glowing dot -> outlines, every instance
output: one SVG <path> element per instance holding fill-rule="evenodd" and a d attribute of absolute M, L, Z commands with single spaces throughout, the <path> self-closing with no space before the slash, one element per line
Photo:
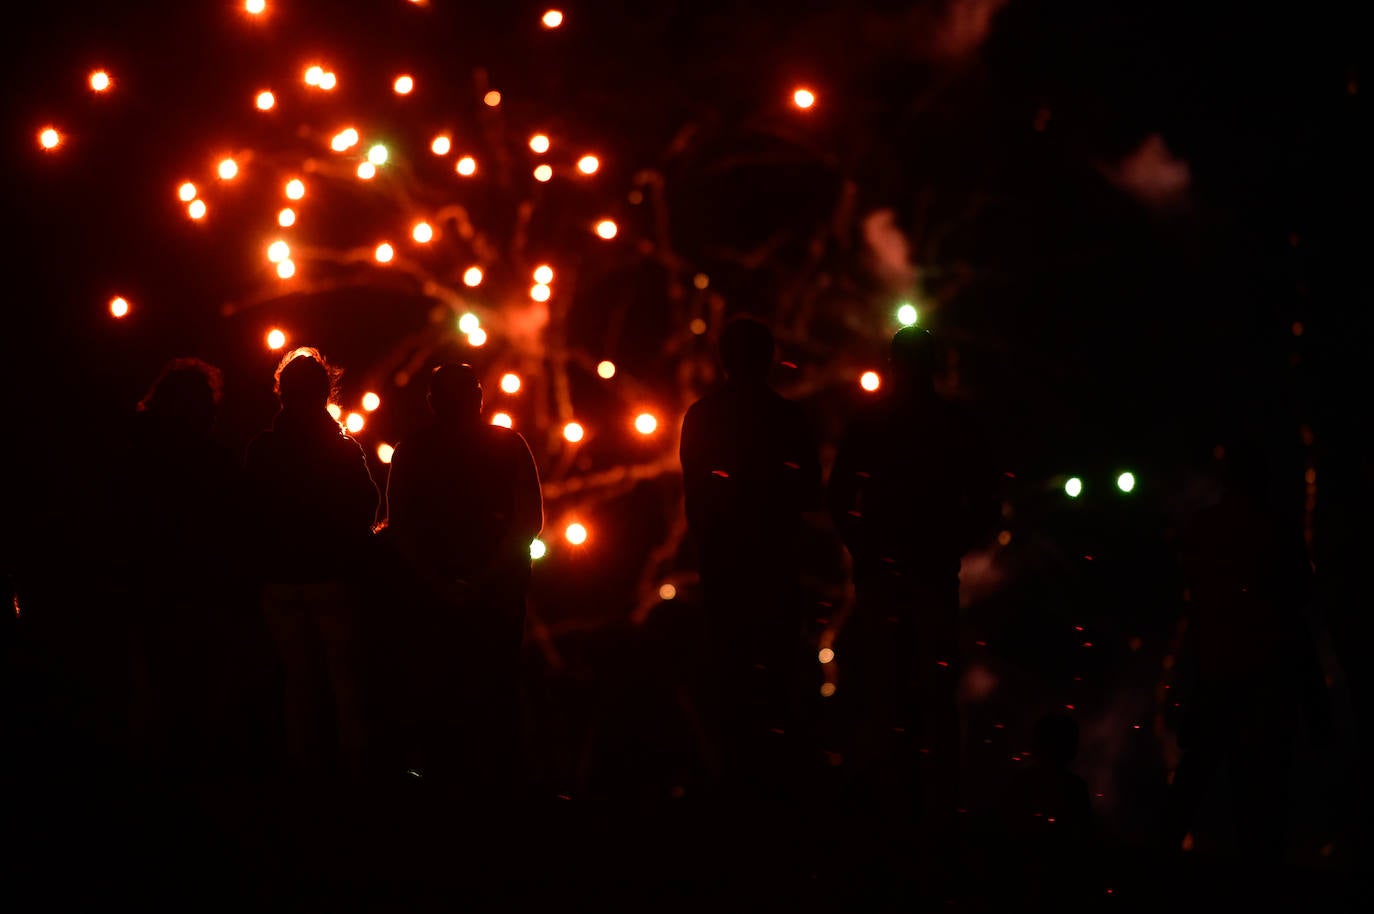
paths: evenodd
<path fill-rule="evenodd" d="M 465 334 L 470 334 L 479 328 L 480 322 L 477 316 L 469 312 L 464 314 L 459 318 L 458 325 L 459 331 Z"/>
<path fill-rule="evenodd" d="M 406 95 L 413 91 L 414 85 L 414 81 L 412 77 L 408 75 L 401 75 L 395 79 L 393 86 L 395 93 L 401 95 Z"/>
<path fill-rule="evenodd" d="M 272 109 L 275 104 L 275 98 L 273 93 L 269 90 L 263 90 L 258 93 L 255 99 L 256 107 L 260 110 L 266 111 Z"/>
<path fill-rule="evenodd" d="M 92 90 L 96 92 L 104 92 L 111 88 L 113 81 L 107 72 L 100 70 L 90 74 L 89 79 L 89 84 Z"/>
<path fill-rule="evenodd" d="M 547 284 L 537 283 L 530 289 L 530 296 L 533 300 L 541 302 L 548 301 L 551 296 L 551 289 Z"/>
<path fill-rule="evenodd" d="M 307 85 L 319 87 L 321 83 L 324 75 L 323 68 L 317 65 L 307 68 L 304 74 L 304 81 Z"/>
<path fill-rule="evenodd" d="M 393 446 L 387 443 L 380 443 L 377 447 L 376 451 L 379 461 L 384 464 L 390 464 L 395 450 Z"/>
<path fill-rule="evenodd" d="M 388 158 L 388 151 L 384 145 L 377 144 L 368 149 L 367 155 L 368 160 L 374 164 L 379 166 L 385 164 Z"/>
<path fill-rule="evenodd" d="M 293 178 L 286 183 L 285 188 L 285 195 L 292 200 L 301 200 L 305 194 L 305 186 L 302 180 Z"/>
<path fill-rule="evenodd" d="M 361 431 L 365 425 L 365 420 L 361 413 L 351 412 L 347 416 L 345 422 L 345 426 L 350 433 L 356 433 Z"/>
<path fill-rule="evenodd" d="M 512 428 L 513 422 L 512 418 L 508 413 L 502 412 L 498 412 L 492 416 L 490 421 L 492 425 L 507 428 Z"/>
<path fill-rule="evenodd" d="M 39 136 L 39 142 L 42 148 L 49 150 L 56 148 L 61 143 L 62 137 L 55 128 L 49 127 L 40 131 Z"/>
<path fill-rule="evenodd" d="M 491 90 L 486 93 L 483 100 L 486 105 L 490 107 L 497 107 L 501 102 L 501 93 L 495 90 Z"/>
<path fill-rule="evenodd" d="M 1005 546 L 1011 543 L 1013 537 L 1010 531 L 1004 530 L 999 532 L 997 539 L 999 545 Z"/>
<path fill-rule="evenodd" d="M 274 350 L 279 350 L 285 347 L 287 340 L 286 334 L 280 329 L 274 328 L 268 332 L 266 339 L 266 343 L 269 349 Z"/>
<path fill-rule="evenodd" d="M 519 391 L 521 386 L 521 380 L 519 376 L 513 373 L 508 372 L 503 375 L 500 380 L 500 386 L 503 391 L 509 394 L 513 394 Z"/>
<path fill-rule="evenodd" d="M 577 167 L 580 172 L 586 175 L 594 174 L 599 168 L 599 160 L 596 156 L 588 154 L 582 157 L 578 160 Z"/>
<path fill-rule="evenodd" d="M 1135 489 L 1136 479 L 1132 472 L 1127 471 L 1120 474 L 1117 478 L 1116 483 L 1121 492 L 1128 493 Z"/>
<path fill-rule="evenodd" d="M 236 162 L 231 158 L 226 158 L 219 163 L 218 168 L 218 174 L 221 179 L 226 180 L 230 180 L 237 176 L 238 172 L 238 167 Z"/>
<path fill-rule="evenodd" d="M 381 263 L 389 263 L 394 257 L 394 249 L 390 244 L 385 242 L 378 245 L 375 250 L 374 255 L 376 260 Z"/>
<path fill-rule="evenodd" d="M 369 391 L 364 394 L 361 401 L 364 411 L 371 412 L 379 408 L 381 402 L 378 394 Z"/>
<path fill-rule="evenodd" d="M 463 272 L 463 281 L 466 286 L 471 287 L 476 287 L 482 282 L 483 276 L 483 272 L 478 266 L 472 266 Z"/>
<path fill-rule="evenodd" d="M 797 88 L 793 94 L 793 99 L 794 103 L 798 108 L 805 109 L 811 108 L 816 103 L 816 97 L 814 93 L 808 89 L 804 88 Z"/>
<path fill-rule="evenodd" d="M 543 558 L 547 552 L 546 544 L 541 540 L 536 538 L 531 541 L 530 548 L 530 558 L 536 560 Z"/>
<path fill-rule="evenodd" d="M 256 15 L 262 14 L 266 8 L 266 0 L 245 0 L 244 8 L 249 14 Z"/>
<path fill-rule="evenodd" d="M 545 264 L 537 267 L 533 273 L 533 278 L 537 283 L 546 284 L 551 283 L 554 277 L 554 272 L 550 265 Z"/>
<path fill-rule="evenodd" d="M 433 227 L 427 222 L 422 221 L 415 224 L 412 229 L 412 238 L 418 243 L 428 243 L 433 239 L 434 235 Z"/>
<path fill-rule="evenodd" d="M 548 29 L 554 29 L 559 27 L 563 21 L 563 14 L 560 10 L 554 9 L 550 9 L 543 14 L 541 21 L 544 27 Z"/>
<path fill-rule="evenodd" d="M 677 592 L 676 587 L 670 583 L 665 583 L 659 587 L 658 594 L 660 599 L 666 601 L 675 599 Z"/>
<path fill-rule="evenodd" d="M 337 404 L 330 402 L 332 403 L 327 404 L 327 410 L 331 417 L 338 421 L 342 414 L 341 408 Z"/>
<path fill-rule="evenodd" d="M 550 140 L 548 136 L 543 134 L 536 134 L 531 136 L 528 142 L 529 146 L 535 153 L 540 154 L 546 153 L 550 147 Z"/>
<path fill-rule="evenodd" d="M 123 297 L 116 296 L 112 298 L 109 304 L 109 309 L 112 315 L 117 318 L 123 318 L 129 313 L 130 307 L 129 302 Z"/>
<path fill-rule="evenodd" d="M 289 227 L 295 224 L 296 218 L 296 213 L 292 208 L 288 207 L 279 211 L 277 219 L 279 226 L 284 227 Z"/>
<path fill-rule="evenodd" d="M 349 127 L 341 131 L 331 138 L 331 148 L 337 152 L 342 152 L 350 148 L 358 142 L 360 137 L 358 132 L 355 128 Z"/>
<path fill-rule="evenodd" d="M 696 273 L 693 279 L 693 284 L 696 289 L 701 290 L 705 290 L 709 285 L 709 278 L 707 274 L 703 273 Z"/>
<path fill-rule="evenodd" d="M 568 541 L 574 545 L 580 545 L 586 541 L 588 533 L 584 525 L 580 523 L 570 523 L 565 530 L 565 536 Z"/>
<path fill-rule="evenodd" d="M 1081 479 L 1077 477 L 1071 477 L 1065 482 L 1064 489 L 1065 493 L 1072 498 L 1078 498 L 1083 489 L 1083 484 Z"/>
<path fill-rule="evenodd" d="M 431 149 L 434 154 L 442 156 L 448 154 L 451 149 L 451 139 L 446 135 L 438 135 L 431 141 Z"/>
<path fill-rule="evenodd" d="M 911 303 L 904 303 L 897 309 L 897 320 L 904 326 L 911 326 L 916 324 L 918 319 L 918 314 L 916 309 Z"/>
<path fill-rule="evenodd" d="M 477 164 L 475 160 L 472 156 L 464 156 L 458 160 L 455 166 L 456 173 L 466 177 L 474 175 L 477 169 Z"/>
<path fill-rule="evenodd" d="M 833 649 L 829 648 L 823 648 L 818 653 L 818 659 L 821 664 L 830 664 L 834 659 L 835 653 Z"/>
<path fill-rule="evenodd" d="M 834 695 L 836 691 L 836 687 L 834 683 L 826 682 L 821 685 L 819 690 L 822 697 L 830 697 Z"/>
<path fill-rule="evenodd" d="M 488 338 L 486 331 L 479 327 L 468 333 L 467 338 L 470 345 L 476 347 L 480 347 L 484 345 Z"/>
<path fill-rule="evenodd" d="M 584 437 L 585 431 L 582 425 L 574 421 L 566 423 L 563 429 L 563 436 L 568 442 L 575 443 L 580 442 Z"/>
<path fill-rule="evenodd" d="M 597 235 L 604 239 L 609 240 L 614 238 L 618 232 L 618 228 L 615 222 L 609 219 L 605 219 L 598 222 L 595 227 Z"/>
<path fill-rule="evenodd" d="M 376 176 L 376 167 L 371 161 L 364 161 L 359 164 L 356 171 L 358 177 L 363 180 L 369 180 Z"/>
<path fill-rule="evenodd" d="M 320 89 L 328 91 L 334 89 L 337 83 L 336 75 L 332 72 L 324 72 L 320 78 L 318 85 Z"/>
<path fill-rule="evenodd" d="M 597 364 L 597 374 L 604 379 L 610 379 L 616 374 L 616 367 L 614 363 L 608 360 L 603 360 Z"/>
<path fill-rule="evenodd" d="M 534 169 L 533 174 L 536 180 L 542 183 L 551 180 L 553 173 L 552 167 L 546 164 L 541 164 Z"/>
<path fill-rule="evenodd" d="M 273 263 L 278 263 L 284 260 L 290 256 L 290 252 L 288 244 L 282 240 L 277 240 L 268 245 L 267 252 L 268 260 Z"/>
<path fill-rule="evenodd" d="M 207 207 L 204 201 L 199 199 L 194 199 L 188 206 L 188 215 L 194 220 L 199 220 L 205 217 L 207 211 Z"/>
<path fill-rule="evenodd" d="M 284 259 L 277 263 L 276 271 L 280 279 L 289 279 L 295 275 L 296 269 L 294 262 L 289 259 Z"/>
<path fill-rule="evenodd" d="M 860 378 L 860 386 L 866 391 L 872 392 L 877 390 L 881 384 L 881 379 L 877 372 L 871 371 L 865 371 Z"/>
<path fill-rule="evenodd" d="M 658 423 L 656 417 L 649 413 L 641 413 L 634 419 L 634 427 L 640 434 L 647 435 L 651 434 L 657 429 Z"/>
<path fill-rule="evenodd" d="M 181 201 L 188 202 L 194 200 L 197 194 L 197 190 L 194 184 L 190 182 L 183 182 L 178 189 L 178 196 Z"/>
<path fill-rule="evenodd" d="M 701 335 L 705 333 L 707 329 L 707 325 L 705 320 L 701 318 L 694 318 L 689 324 L 690 331 L 695 335 Z"/>

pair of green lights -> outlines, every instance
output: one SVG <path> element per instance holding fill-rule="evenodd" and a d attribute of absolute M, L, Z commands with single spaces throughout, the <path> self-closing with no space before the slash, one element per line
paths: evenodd
<path fill-rule="evenodd" d="M 1116 486 L 1122 493 L 1129 493 L 1133 491 L 1136 485 L 1136 479 L 1133 473 L 1127 471 L 1119 474 L 1116 479 Z M 1064 490 L 1069 497 L 1076 498 L 1080 496 L 1083 490 L 1083 481 L 1078 477 L 1071 477 L 1065 481 Z"/>

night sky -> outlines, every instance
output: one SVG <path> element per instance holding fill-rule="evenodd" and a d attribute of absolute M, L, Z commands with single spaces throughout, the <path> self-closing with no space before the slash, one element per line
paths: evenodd
<path fill-rule="evenodd" d="M 541 128 L 602 155 L 597 193 L 630 233 L 644 227 L 626 197 L 641 167 L 665 174 L 675 248 L 710 276 L 729 311 L 770 311 L 806 254 L 809 234 L 850 188 L 858 215 L 888 208 L 909 247 L 927 323 L 958 349 L 960 392 L 1001 439 L 1005 466 L 1036 486 L 1070 470 L 1091 474 L 1126 464 L 1161 482 L 1153 494 L 1166 502 L 1185 465 L 1203 463 L 1221 437 L 1246 428 L 1270 446 L 1278 502 L 1299 521 L 1305 460 L 1320 467 L 1315 551 L 1353 682 L 1368 623 L 1348 612 L 1368 537 L 1370 462 L 1358 443 L 1368 424 L 1364 348 L 1368 335 L 1368 90 L 1350 5 L 1045 2 L 866 2 L 567 4 L 561 29 L 540 29 L 536 4 L 272 2 L 263 22 L 227 1 L 198 4 L 38 3 L 8 24 L 4 161 L 10 286 L 4 331 L 10 492 L 30 521 L 49 516 L 72 487 L 65 473 L 100 451 L 167 357 L 196 354 L 224 367 L 229 382 L 219 436 L 236 449 L 271 420 L 270 354 L 261 337 L 273 320 L 292 325 L 363 379 L 387 337 L 424 327 L 426 304 L 404 286 L 381 286 L 225 318 L 220 307 L 271 281 L 259 256 L 264 205 L 228 198 L 204 225 L 191 225 L 174 193 L 184 176 L 208 186 L 221 149 L 289 148 L 294 122 L 356 123 L 411 143 L 448 124 L 460 134 L 482 114 L 473 71 L 484 68 L 516 130 Z M 667 330 L 663 277 L 588 248 L 574 318 L 591 333 L 622 303 L 631 303 L 616 357 L 665 397 L 678 379 L 650 345 Z M 865 302 L 866 332 L 823 320 L 783 352 L 807 369 L 828 358 L 880 361 L 894 303 L 856 228 L 828 257 L 838 299 Z M 340 73 L 342 100 L 307 99 L 298 74 L 319 57 Z M 819 392 L 811 406 L 826 433 L 841 425 L 849 392 Z M 401 435 L 424 408 L 411 390 L 393 416 L 378 415 L 379 434 Z M 379 215 L 340 199 L 318 221 L 340 231 Z M 36 131 L 51 121 L 68 137 L 53 154 L 37 147 Z M 802 114 L 788 103 L 793 85 L 815 87 L 817 109 Z M 90 93 L 85 77 L 102 66 L 117 80 L 107 97 Z M 261 86 L 278 91 L 279 110 L 263 116 L 250 102 Z M 399 71 L 416 75 L 418 92 L 398 100 L 389 83 Z M 115 322 L 105 308 L 116 292 L 136 303 L 130 318 Z M 747 264 L 741 254 L 772 238 L 769 255 Z M 1313 451 L 1302 450 L 1301 426 L 1314 429 Z"/>

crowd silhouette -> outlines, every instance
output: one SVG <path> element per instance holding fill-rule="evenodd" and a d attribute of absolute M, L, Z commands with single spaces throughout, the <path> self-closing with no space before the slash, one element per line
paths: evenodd
<path fill-rule="evenodd" d="M 170 360 L 137 406 L 104 482 L 95 539 L 106 546 L 105 599 L 126 613 L 125 644 L 109 644 L 107 669 L 129 776 L 144 798 L 173 808 L 217 793 L 232 807 L 232 783 L 271 784 L 257 803 L 282 819 L 282 833 L 259 837 L 279 855 L 319 856 L 336 867 L 415 869 L 401 837 L 386 839 L 386 854 L 364 851 L 417 804 L 429 810 L 427 835 L 456 830 L 481 848 L 467 857 L 470 906 L 510 907 L 514 883 L 541 883 L 519 857 L 536 843 L 519 819 L 548 798 L 529 796 L 519 678 L 532 574 L 530 545 L 545 524 L 539 469 L 523 436 L 486 421 L 479 375 L 470 364 L 442 363 L 427 378 L 431 422 L 401 437 L 380 490 L 364 452 L 329 412 L 341 374 L 317 348 L 301 347 L 283 357 L 273 377 L 280 410 L 239 459 L 212 436 L 224 385 L 219 369 L 193 357 Z M 703 647 L 688 665 L 705 772 L 700 837 L 744 869 L 788 874 L 794 903 L 829 910 L 887 910 L 900 904 L 995 909 L 1015 904 L 1086 910 L 1103 895 L 1082 864 L 1094 858 L 1094 798 L 1075 766 L 1082 731 L 1070 712 L 1039 712 L 1026 762 L 990 805 L 990 837 L 977 863 L 968 862 L 968 734 L 959 699 L 968 668 L 960 598 L 961 562 L 996 536 L 1004 482 L 993 444 L 961 404 L 941 393 L 942 341 L 924 329 L 905 328 L 892 337 L 883 391 L 849 416 L 827 473 L 808 414 L 768 384 L 777 349 L 769 326 L 745 314 L 726 323 L 718 343 L 723 382 L 688 408 L 680 450 L 684 506 L 702 593 Z M 1290 744 L 1303 724 L 1329 728 L 1329 700 L 1305 619 L 1313 583 L 1300 546 L 1265 505 L 1258 455 L 1239 442 L 1227 451 L 1214 503 L 1194 515 L 1178 550 L 1188 601 L 1177 762 L 1157 840 L 1165 858 L 1188 845 L 1218 770 L 1227 769 L 1240 853 L 1281 867 L 1292 836 L 1284 818 Z M 841 659 L 840 726 L 821 747 L 803 540 L 816 525 L 829 526 L 848 557 L 854 599 L 831 653 Z M 827 882 L 790 829 L 842 842 L 860 883 Z M 689 898 L 710 854 L 684 839 L 666 890 Z M 310 910 L 326 890 L 310 882 L 300 898 L 263 902 Z M 20 656 L 19 633 L 7 619 L 6 656 Z M 825 906 L 806 886 L 830 885 Z M 587 835 L 559 831 L 575 848 Z M 889 869 L 868 868 L 886 852 Z"/>

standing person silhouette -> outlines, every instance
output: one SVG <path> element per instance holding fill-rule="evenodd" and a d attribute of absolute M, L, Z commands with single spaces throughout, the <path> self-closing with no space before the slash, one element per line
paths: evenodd
<path fill-rule="evenodd" d="M 726 784 L 755 786 L 777 778 L 777 771 L 760 770 L 762 741 L 777 738 L 770 730 L 790 731 L 805 609 L 801 592 L 800 540 L 804 529 L 803 512 L 822 508 L 821 472 L 816 448 L 802 409 L 773 391 L 766 379 L 775 355 L 775 339 L 765 323 L 743 314 L 727 323 L 720 336 L 719 356 L 725 377 L 725 385 L 692 404 L 683 420 L 680 447 L 686 517 L 701 576 L 707 635 L 706 705 L 718 741 L 719 773 Z"/>
<path fill-rule="evenodd" d="M 434 422 L 396 445 L 387 488 L 387 525 L 399 554 L 415 575 L 420 589 L 418 688 L 418 764 L 426 776 L 467 785 L 475 798 L 498 799 L 514 786 L 519 735 L 518 670 L 532 566 L 530 548 L 543 526 L 542 494 L 537 466 L 525 439 L 515 431 L 482 421 L 483 390 L 476 371 L 468 364 L 444 364 L 431 373 L 428 396 Z"/>
<path fill-rule="evenodd" d="M 281 407 L 271 428 L 257 436 L 247 448 L 245 468 L 265 617 L 282 664 L 287 751 L 295 773 L 309 776 L 343 776 L 355 782 L 366 770 L 367 730 L 362 701 L 357 575 L 368 559 L 379 496 L 361 448 L 327 411 L 340 375 L 315 348 L 301 347 L 285 355 L 274 373 Z"/>
<path fill-rule="evenodd" d="M 226 686 L 235 678 L 226 667 L 234 604 L 240 469 L 232 452 L 211 437 L 223 386 L 221 370 L 196 358 L 176 358 L 165 364 L 135 413 L 118 474 L 119 494 L 111 534 L 111 547 L 122 552 L 132 598 L 126 602 L 133 615 L 135 657 L 135 731 L 142 736 L 139 754 L 163 780 L 208 774 L 214 760 L 224 755 L 230 707 Z"/>
<path fill-rule="evenodd" d="M 958 803 L 961 730 L 956 700 L 960 669 L 958 618 L 960 558 L 986 536 L 997 517 L 996 479 L 987 450 L 969 417 L 938 393 L 933 382 L 939 365 L 935 339 L 923 328 L 906 327 L 896 333 L 890 344 L 891 381 L 885 394 L 852 421 L 839 446 L 828 485 L 828 508 L 852 559 L 856 606 L 835 644 L 842 677 L 841 696 L 853 713 L 852 770 L 863 773 L 865 789 L 892 792 L 877 802 L 901 814 L 925 815 L 934 836 L 950 830 Z M 922 771 L 913 784 L 909 773 Z"/>

